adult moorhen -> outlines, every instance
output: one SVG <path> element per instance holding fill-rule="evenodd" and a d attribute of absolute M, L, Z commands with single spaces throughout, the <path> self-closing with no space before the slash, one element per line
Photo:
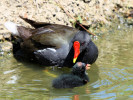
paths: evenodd
<path fill-rule="evenodd" d="M 13 37 L 17 38 L 16 40 L 19 45 L 19 49 L 15 47 L 17 45 L 14 45 L 14 53 L 15 56 L 19 56 L 18 58 L 22 57 L 23 59 L 27 58 L 32 61 L 37 61 L 37 62 L 47 66 L 60 66 L 60 67 L 64 66 L 71 67 L 73 66 L 75 62 L 82 62 L 86 64 L 91 64 L 95 62 L 98 56 L 98 49 L 95 44 L 91 41 L 91 39 L 89 35 L 86 31 L 82 30 L 80 30 L 67 26 L 63 25 L 53 24 L 42 22 L 37 22 L 26 18 L 20 17 L 32 26 L 35 28 L 27 28 L 23 26 L 20 26 L 12 22 L 7 22 L 5 23 L 5 27 L 10 31 L 12 32 Z M 21 57 L 20 55 L 21 53 Z"/>

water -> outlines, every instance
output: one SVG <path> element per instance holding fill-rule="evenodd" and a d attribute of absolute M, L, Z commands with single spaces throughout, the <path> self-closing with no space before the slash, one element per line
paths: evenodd
<path fill-rule="evenodd" d="M 83 86 L 74 88 L 75 89 L 55 89 L 51 87 L 52 80 L 59 75 L 63 73 L 67 73 L 72 69 L 66 68 L 60 68 L 62 69 L 55 68 L 54 70 L 50 67 L 48 68 L 44 68 L 43 66 L 31 64 L 32 63 L 25 63 L 19 62 L 14 59 L 12 54 L 5 56 L 0 55 L 0 100 L 133 100 L 133 51 L 132 53 L 133 47 L 133 29 L 131 26 L 119 25 L 115 24 L 113 28 L 114 29 L 104 28 L 100 31 L 103 32 L 101 36 L 99 36 L 97 40 L 93 40 L 97 45 L 99 49 L 99 57 L 95 64 L 93 64 L 91 70 L 87 71 L 90 79 L 89 83 Z"/>

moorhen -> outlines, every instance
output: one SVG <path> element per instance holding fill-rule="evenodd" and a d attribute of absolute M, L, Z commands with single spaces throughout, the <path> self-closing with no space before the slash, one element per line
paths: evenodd
<path fill-rule="evenodd" d="M 86 64 L 81 62 L 78 62 L 73 66 L 71 74 L 64 74 L 60 76 L 53 80 L 52 85 L 52 87 L 57 88 L 71 88 L 80 86 L 85 85 L 88 81 L 89 83 L 89 79 L 86 73 Z"/>
<path fill-rule="evenodd" d="M 81 30 L 67 26 L 63 25 L 46 23 L 44 22 L 38 22 L 25 18 L 21 17 L 21 18 L 35 28 L 27 28 L 23 26 L 20 26 L 12 22 L 7 22 L 5 23 L 5 27 L 10 31 L 12 32 L 12 36 L 13 36 L 16 42 L 14 43 L 13 52 L 16 57 L 20 59 L 20 58 L 27 59 L 31 61 L 35 61 L 46 66 L 57 66 L 64 67 L 62 66 L 71 67 L 77 62 L 82 62 L 86 64 L 91 64 L 95 62 L 98 56 L 98 50 L 97 46 L 93 43 L 89 34 L 89 33 L 84 30 Z M 17 43 L 17 47 L 16 45 Z"/>

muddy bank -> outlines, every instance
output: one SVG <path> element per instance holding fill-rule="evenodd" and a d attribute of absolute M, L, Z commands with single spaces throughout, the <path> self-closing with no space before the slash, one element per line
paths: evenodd
<path fill-rule="evenodd" d="M 1 42 L 5 41 L 10 41 L 10 35 L 9 31 L 2 25 L 7 21 L 12 21 L 18 24 L 29 27 L 31 27 L 18 17 L 20 15 L 24 16 L 37 21 L 43 21 L 53 23 L 66 25 L 71 26 L 73 25 L 70 22 L 71 18 L 68 16 L 66 14 L 54 0 L 10 0 L 4 0 L 0 2 L 1 11 L 0 9 L 0 40 Z M 111 26 L 113 20 L 119 17 L 118 14 L 119 14 L 129 20 L 129 25 L 133 23 L 130 20 L 132 20 L 133 14 L 133 4 L 132 0 L 73 0 L 75 1 L 69 0 L 59 0 L 60 4 L 67 10 L 68 10 L 70 14 L 76 17 L 79 16 L 82 18 L 83 24 L 90 25 L 91 27 L 91 31 L 95 30 L 95 28 L 99 27 L 99 23 L 101 25 L 109 25 Z M 0 45 L 0 50 L 3 51 L 7 51 L 3 49 L 2 43 Z M 9 47 L 9 50 L 13 49 L 12 48 L 11 44 Z"/>

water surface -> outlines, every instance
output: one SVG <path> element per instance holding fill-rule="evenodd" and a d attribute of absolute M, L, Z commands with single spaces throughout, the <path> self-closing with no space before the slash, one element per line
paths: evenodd
<path fill-rule="evenodd" d="M 90 82 L 84 86 L 78 87 L 71 89 L 55 89 L 51 87 L 52 80 L 59 75 L 63 73 L 69 73 L 71 69 L 67 68 L 60 68 L 62 69 L 56 68 L 55 67 L 54 71 L 52 67 L 43 68 L 42 66 L 29 63 L 25 63 L 19 62 L 14 59 L 12 54 L 9 54 L 5 56 L 1 55 L 0 58 L 0 100 L 96 100 L 133 100 L 133 30 L 132 26 L 126 26 L 117 24 L 112 28 L 103 28 L 103 30 L 101 30 L 102 34 L 102 35 L 99 36 L 97 40 L 92 40 L 95 42 L 99 49 L 99 57 L 95 64 L 92 65 L 91 70 L 87 71 L 90 79 Z"/>

